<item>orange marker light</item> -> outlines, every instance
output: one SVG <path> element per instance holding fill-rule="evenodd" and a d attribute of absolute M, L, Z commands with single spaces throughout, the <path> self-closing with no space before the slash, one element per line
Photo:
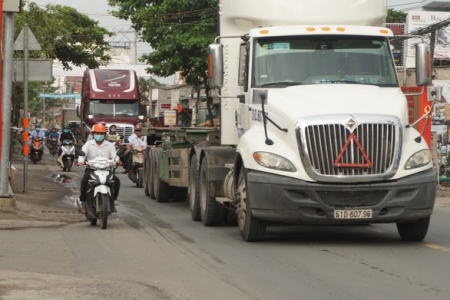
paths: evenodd
<path fill-rule="evenodd" d="M 306 30 L 311 32 L 315 31 L 315 28 L 308 27 L 310 28 L 306 28 Z"/>
<path fill-rule="evenodd" d="M 267 34 L 270 32 L 267 30 L 262 30 L 261 29 L 260 34 Z"/>
<path fill-rule="evenodd" d="M 380 33 L 384 34 L 388 34 L 390 32 L 387 30 L 383 29 L 379 31 L 381 32 Z"/>
<path fill-rule="evenodd" d="M 330 28 L 326 27 L 324 27 L 323 26 L 322 31 L 330 31 Z"/>
<path fill-rule="evenodd" d="M 335 30 L 343 32 L 344 30 L 345 32 L 345 28 L 339 27 Z"/>

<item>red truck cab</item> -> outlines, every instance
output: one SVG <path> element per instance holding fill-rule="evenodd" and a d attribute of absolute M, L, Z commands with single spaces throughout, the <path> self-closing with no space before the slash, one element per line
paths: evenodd
<path fill-rule="evenodd" d="M 116 133 L 127 138 L 134 132 L 134 127 L 143 116 L 139 116 L 140 108 L 140 96 L 137 76 L 135 71 L 131 70 L 92 69 L 87 69 L 84 73 L 82 87 L 82 94 L 81 105 L 79 109 L 79 116 L 82 122 L 83 138 L 88 139 L 92 126 L 103 121 L 108 128 L 112 124 L 116 125 Z"/>

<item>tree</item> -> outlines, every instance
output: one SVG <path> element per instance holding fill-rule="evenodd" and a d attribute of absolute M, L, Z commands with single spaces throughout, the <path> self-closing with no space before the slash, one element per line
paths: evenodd
<path fill-rule="evenodd" d="M 193 0 L 189 1 L 169 0 L 154 0 L 150 1 L 130 0 L 108 0 L 111 6 L 115 6 L 119 10 L 111 12 L 115 17 L 131 21 L 133 26 L 139 33 L 143 41 L 148 42 L 154 51 L 140 57 L 140 61 L 146 62 L 152 66 L 148 71 L 162 77 L 168 77 L 181 70 L 186 83 L 197 87 L 205 83 L 206 77 L 208 50 L 208 45 L 213 42 L 216 34 L 217 0 Z"/>
<path fill-rule="evenodd" d="M 406 19 L 407 13 L 405 13 L 401 11 L 397 11 L 393 9 L 388 9 L 387 14 L 386 22 L 389 23 L 405 23 L 406 21 Z"/>
<path fill-rule="evenodd" d="M 113 34 L 103 27 L 98 26 L 98 22 L 91 19 L 86 15 L 78 13 L 74 8 L 57 5 L 48 5 L 43 9 L 38 6 L 34 3 L 30 3 L 28 9 L 23 11 L 15 16 L 15 37 L 17 37 L 26 23 L 35 36 L 42 49 L 41 51 L 29 51 L 29 58 L 48 58 L 60 60 L 63 65 L 64 69 L 71 69 L 70 65 L 81 66 L 85 65 L 90 68 L 97 68 L 102 65 L 106 65 L 112 58 L 106 53 L 110 48 L 109 43 L 105 40 L 105 36 L 110 36 Z M 12 96 L 13 100 L 12 122 L 14 126 L 18 126 L 20 117 L 20 109 L 23 109 L 23 84 L 15 84 L 13 90 Z M 41 100 L 35 98 L 39 93 L 44 91 L 41 83 L 29 83 L 29 107 L 34 113 L 41 108 Z M 14 51 L 14 57 L 18 58 L 23 57 L 23 51 Z"/>
<path fill-rule="evenodd" d="M 30 52 L 30 57 L 47 58 L 57 59 L 61 61 L 65 69 L 71 69 L 70 64 L 77 66 L 85 65 L 90 68 L 97 68 L 102 65 L 105 65 L 112 59 L 107 53 L 110 49 L 109 43 L 105 40 L 105 36 L 113 36 L 107 29 L 98 26 L 98 22 L 91 19 L 86 15 L 77 12 L 74 8 L 65 6 L 55 5 L 47 5 L 43 10 L 34 3 L 30 3 L 28 10 L 22 11 L 15 19 L 15 35 L 16 38 L 26 23 L 27 23 L 41 46 L 43 51 L 36 51 Z M 22 52 L 16 52 L 17 57 L 23 55 Z"/>

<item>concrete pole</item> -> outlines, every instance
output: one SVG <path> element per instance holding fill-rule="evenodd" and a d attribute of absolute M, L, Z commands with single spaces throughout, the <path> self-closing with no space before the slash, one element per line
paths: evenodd
<path fill-rule="evenodd" d="M 4 19 L 3 56 L 2 99 L 2 136 L 0 180 L 1 184 L 0 197 L 10 197 L 9 188 L 9 182 L 8 171 L 10 163 L 10 152 L 11 130 L 10 126 L 11 120 L 11 105 L 12 89 L 13 67 L 13 55 L 14 33 L 14 13 L 7 12 L 3 14 Z"/>
<path fill-rule="evenodd" d="M 24 27 L 24 67 L 24 73 L 23 71 L 24 77 L 24 117 L 28 119 L 28 78 L 29 80 L 28 73 L 28 46 L 29 48 L 28 41 L 29 41 L 28 37 L 29 29 L 28 24 L 25 24 Z M 23 192 L 27 192 L 28 186 L 28 155 L 24 155 L 23 180 Z M 28 132 L 28 128 L 24 126 L 24 132 Z"/>

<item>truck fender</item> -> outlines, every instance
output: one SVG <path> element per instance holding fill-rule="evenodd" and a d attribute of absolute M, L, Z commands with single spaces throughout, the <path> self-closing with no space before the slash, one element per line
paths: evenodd
<path fill-rule="evenodd" d="M 111 196 L 110 188 L 108 186 L 104 185 L 99 185 L 95 187 L 94 192 L 94 198 L 98 193 L 105 194 L 109 194 Z"/>
<path fill-rule="evenodd" d="M 210 186 L 210 197 L 225 197 L 223 185 L 226 177 L 230 169 L 224 165 L 227 164 L 232 164 L 236 153 L 234 148 L 229 147 L 210 147 L 202 149 L 200 164 L 203 160 L 207 160 L 208 172 L 208 179 Z"/>

